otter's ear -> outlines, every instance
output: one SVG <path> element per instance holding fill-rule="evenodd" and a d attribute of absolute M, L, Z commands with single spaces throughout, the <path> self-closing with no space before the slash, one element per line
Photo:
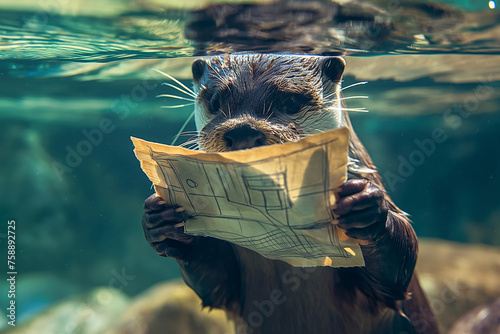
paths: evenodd
<path fill-rule="evenodd" d="M 198 83 L 203 75 L 205 71 L 206 65 L 206 61 L 203 59 L 197 59 L 192 65 L 192 69 L 193 79 L 195 83 Z"/>
<path fill-rule="evenodd" d="M 343 58 L 339 57 L 328 57 L 323 60 L 321 65 L 322 67 L 323 74 L 329 79 L 334 82 L 338 82 L 341 78 L 345 67 L 345 62 Z"/>

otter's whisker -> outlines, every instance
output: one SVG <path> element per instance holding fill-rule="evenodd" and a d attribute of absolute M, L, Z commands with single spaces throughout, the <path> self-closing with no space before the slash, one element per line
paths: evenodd
<path fill-rule="evenodd" d="M 196 97 L 195 93 L 181 82 L 172 76 L 157 69 L 153 69 L 157 72 L 165 76 L 173 81 L 179 85 L 186 90 L 184 93 L 193 97 Z M 169 84 L 166 84 L 181 91 L 182 91 L 181 89 L 173 85 Z"/>
<path fill-rule="evenodd" d="M 177 140 L 189 122 L 194 116 L 195 112 L 196 111 L 193 111 L 186 120 L 181 127 L 178 133 L 174 138 L 171 144 L 172 145 L 174 145 Z"/>
<path fill-rule="evenodd" d="M 197 145 L 199 143 L 199 139 L 197 137 L 196 139 L 192 139 L 178 146 L 190 146 Z"/>
<path fill-rule="evenodd" d="M 199 140 L 198 138 L 186 142 L 178 146 L 183 147 L 189 149 L 199 149 Z"/>
<path fill-rule="evenodd" d="M 162 83 L 162 85 L 168 86 L 177 90 L 185 94 L 194 98 L 196 98 L 196 95 L 194 95 L 176 86 L 169 83 Z"/>
<path fill-rule="evenodd" d="M 192 138 L 190 139 L 185 142 L 181 144 L 178 145 L 181 147 L 183 147 L 194 144 L 198 144 L 199 140 L 199 138 Z"/>
<path fill-rule="evenodd" d="M 359 98 L 360 99 L 367 99 L 370 97 L 368 96 L 350 96 L 348 97 L 340 97 L 339 100 L 355 99 Z M 337 92 L 334 92 L 328 95 L 323 97 L 324 100 L 327 100 L 333 96 L 336 96 L 337 94 Z"/>
<path fill-rule="evenodd" d="M 186 142 L 179 145 L 180 146 L 182 146 L 198 142 L 199 139 L 198 136 L 191 136 Z"/>
<path fill-rule="evenodd" d="M 270 114 L 269 112 L 269 114 L 266 118 L 265 121 L 267 122 L 274 113 L 274 109 L 273 112 L 272 110 Z"/>
<path fill-rule="evenodd" d="M 363 82 L 358 82 L 341 88 L 340 91 L 342 91 L 355 86 L 366 84 L 369 82 L 365 81 L 361 81 Z"/>
<path fill-rule="evenodd" d="M 199 133 L 195 130 L 190 130 L 192 131 L 185 131 L 180 134 L 182 136 L 192 135 L 197 136 L 198 134 Z"/>
<path fill-rule="evenodd" d="M 184 104 L 180 105 L 168 106 L 161 106 L 160 108 L 170 109 L 171 108 L 179 108 L 188 106 L 193 105 L 194 105 L 194 101 L 193 103 Z"/>
<path fill-rule="evenodd" d="M 339 109 L 345 111 L 362 112 L 368 112 L 370 111 L 365 108 L 341 108 Z"/>
<path fill-rule="evenodd" d="M 195 146 L 199 145 L 198 144 L 198 142 L 185 142 L 187 143 L 180 144 L 179 147 L 183 147 L 188 148 Z"/>
<path fill-rule="evenodd" d="M 354 99 L 359 98 L 363 99 L 367 99 L 370 97 L 368 96 L 351 96 L 347 97 L 343 97 L 338 99 L 341 100 Z"/>
<path fill-rule="evenodd" d="M 180 136 L 183 136 L 190 135 L 190 137 L 191 138 L 187 139 L 186 143 L 180 144 L 183 145 L 190 142 L 196 142 L 198 141 L 200 136 L 198 134 L 196 131 L 185 131 L 180 134 Z"/>
<path fill-rule="evenodd" d="M 339 100 L 356 99 L 358 98 L 363 99 L 367 99 L 370 97 L 368 96 L 351 96 L 347 97 L 343 97 L 339 98 Z M 325 100 L 327 100 L 333 96 L 334 96 L 338 93 L 336 92 L 334 92 L 322 98 Z"/>
<path fill-rule="evenodd" d="M 268 113 L 271 109 L 274 101 L 272 99 L 271 102 L 270 102 L 268 110 L 265 112 Z"/>
<path fill-rule="evenodd" d="M 189 101 L 193 101 L 193 102 L 196 100 L 192 99 L 191 99 L 179 96 L 167 94 L 161 94 L 156 96 L 157 98 L 164 97 L 179 99 Z"/>

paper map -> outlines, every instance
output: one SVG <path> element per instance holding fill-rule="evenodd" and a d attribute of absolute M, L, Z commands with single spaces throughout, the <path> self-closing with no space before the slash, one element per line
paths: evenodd
<path fill-rule="evenodd" d="M 364 262 L 360 247 L 355 240 L 348 237 L 335 224 L 335 219 L 329 209 L 335 202 L 334 190 L 345 182 L 349 139 L 348 130 L 344 128 L 304 137 L 300 142 L 260 147 L 248 150 L 219 153 L 208 153 L 149 142 L 132 137 L 136 156 L 141 161 L 141 167 L 155 186 L 156 193 L 168 203 L 182 206 L 192 217 L 185 222 L 185 234 L 218 238 L 255 251 L 268 258 L 281 260 L 295 266 L 326 266 L 339 267 L 362 266 Z"/>

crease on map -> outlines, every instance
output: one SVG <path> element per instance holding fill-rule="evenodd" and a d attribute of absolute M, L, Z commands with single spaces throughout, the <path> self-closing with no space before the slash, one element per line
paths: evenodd
<path fill-rule="evenodd" d="M 247 150 L 221 153 L 208 153 L 149 142 L 132 137 L 136 155 L 143 170 L 153 183 L 157 194 L 169 203 L 182 206 L 192 217 L 185 223 L 185 234 L 218 238 L 255 251 L 268 258 L 284 261 L 292 265 L 305 267 L 316 266 L 348 267 L 365 265 L 361 250 L 355 239 L 348 238 L 336 224 L 335 218 L 329 209 L 336 201 L 334 190 L 345 182 L 348 157 L 349 134 L 346 127 L 305 137 L 298 142 L 267 146 Z"/>

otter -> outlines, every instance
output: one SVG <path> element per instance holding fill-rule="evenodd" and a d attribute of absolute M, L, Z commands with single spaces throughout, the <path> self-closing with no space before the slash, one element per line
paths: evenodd
<path fill-rule="evenodd" d="M 338 225 L 349 236 L 359 240 L 365 260 L 365 267 L 340 268 L 322 267 L 298 268 L 281 261 L 267 259 L 255 252 L 218 239 L 188 235 L 183 232 L 183 224 L 190 218 L 183 208 L 164 201 L 155 194 L 146 199 L 144 206 L 143 227 L 146 239 L 158 255 L 171 257 L 177 260 L 184 280 L 200 297 L 204 307 L 224 309 L 235 320 L 237 333 L 319 333 L 438 333 L 437 326 L 425 296 L 420 287 L 414 271 L 418 248 L 416 236 L 406 214 L 396 206 L 384 189 L 381 178 L 369 155 L 353 130 L 341 93 L 341 80 L 345 65 L 344 58 L 338 57 L 268 54 L 229 54 L 198 59 L 191 65 L 196 96 L 195 117 L 200 149 L 209 152 L 223 152 L 296 141 L 307 135 L 346 126 L 350 133 L 348 179 L 337 191 L 339 199 L 332 209 L 338 220 Z"/>

